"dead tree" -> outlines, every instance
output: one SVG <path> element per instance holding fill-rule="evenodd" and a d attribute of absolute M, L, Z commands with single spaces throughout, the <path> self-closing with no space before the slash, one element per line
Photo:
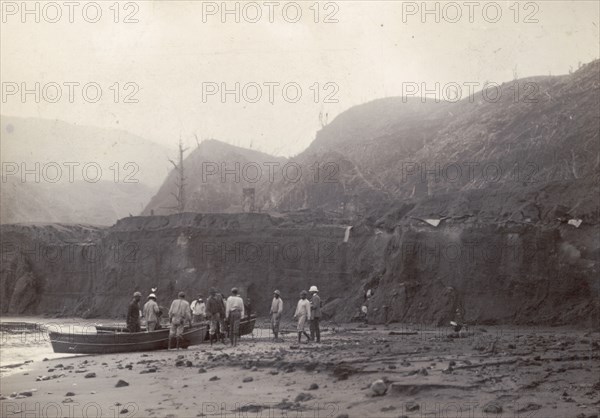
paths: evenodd
<path fill-rule="evenodd" d="M 171 193 L 175 198 L 178 204 L 171 209 L 176 209 L 178 213 L 182 213 L 185 209 L 186 205 L 185 184 L 186 186 L 185 179 L 186 180 L 184 168 L 184 159 L 183 157 L 184 153 L 188 148 L 183 148 L 182 141 L 180 135 L 179 144 L 179 161 L 177 165 L 173 160 L 169 159 L 169 162 L 173 165 L 175 170 L 177 174 L 176 183 L 177 189 L 177 193 Z"/>
<path fill-rule="evenodd" d="M 324 114 L 323 115 L 323 111 L 322 110 L 319 114 L 319 121 L 322 129 L 323 128 L 328 125 L 328 112 Z"/>

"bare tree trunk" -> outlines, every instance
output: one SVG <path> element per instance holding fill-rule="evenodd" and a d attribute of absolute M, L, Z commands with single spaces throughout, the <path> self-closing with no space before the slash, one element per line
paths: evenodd
<path fill-rule="evenodd" d="M 169 159 L 169 160 L 174 167 L 177 172 L 176 187 L 177 185 L 177 193 L 171 193 L 176 198 L 177 204 L 174 208 L 179 213 L 184 212 L 186 205 L 185 184 L 186 186 L 185 180 L 186 180 L 184 168 L 183 158 L 184 152 L 189 148 L 183 148 L 182 141 L 180 135 L 179 144 L 179 161 L 177 165 L 173 160 Z"/>

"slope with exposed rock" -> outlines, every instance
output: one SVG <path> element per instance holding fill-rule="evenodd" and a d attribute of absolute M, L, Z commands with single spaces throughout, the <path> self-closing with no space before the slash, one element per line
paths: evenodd
<path fill-rule="evenodd" d="M 202 179 L 202 167 L 209 163 L 244 164 L 272 162 L 289 165 L 289 161 L 209 141 L 188 156 L 187 196 L 194 196 L 183 214 L 159 215 L 176 190 L 173 172 L 144 212 L 148 216 L 125 218 L 109 229 L 67 231 L 57 244 L 77 243 L 71 265 L 55 263 L 50 271 L 44 258 L 32 259 L 31 247 L 50 245 L 56 237 L 50 226 L 35 229 L 26 225 L 2 226 L 2 243 L 23 244 L 12 252 L 2 271 L 2 308 L 7 309 L 17 290 L 31 303 L 19 311 L 95 315 L 120 314 L 132 290 L 146 290 L 158 285 L 163 300 L 170 300 L 180 288 L 197 294 L 216 284 L 224 291 L 235 284 L 252 300 L 256 312 L 266 314 L 271 290 L 278 287 L 292 304 L 297 292 L 315 283 L 320 287 L 326 316 L 345 321 L 356 315 L 370 288 L 369 319 L 376 322 L 404 321 L 446 324 L 459 308 L 468 323 L 573 324 L 597 326 L 600 264 L 599 185 L 600 62 L 594 61 L 569 76 L 535 78 L 501 85 L 502 98 L 494 103 L 476 97 L 455 103 L 427 103 L 399 98 L 383 99 L 350 109 L 320 131 L 311 147 L 292 160 L 306 174 L 294 182 L 282 175 L 258 182 L 230 181 L 219 176 Z M 258 213 L 201 214 L 192 212 L 239 212 L 243 188 L 255 188 Z M 534 85 L 537 101 L 515 99 L 513 94 Z M 74 290 L 67 304 L 52 296 L 67 284 Z M 83 253 L 93 246 L 106 249 L 91 265 Z M 456 177 L 456 166 L 474 169 Z M 123 257 L 137 255 L 128 263 Z"/>

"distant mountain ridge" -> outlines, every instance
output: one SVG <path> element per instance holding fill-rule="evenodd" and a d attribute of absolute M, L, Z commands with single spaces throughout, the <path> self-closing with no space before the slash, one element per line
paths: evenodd
<path fill-rule="evenodd" d="M 0 219 L 2 223 L 29 222 L 66 222 L 111 225 L 118 219 L 141 211 L 168 172 L 168 148 L 121 130 L 76 125 L 57 120 L 0 116 L 1 131 L 0 152 L 2 166 Z"/>
<path fill-rule="evenodd" d="M 42 165 L 55 161 L 64 169 L 65 179 L 69 168 L 62 163 L 76 162 L 80 164 L 75 171 L 81 181 L 80 167 L 87 163 L 96 163 L 102 168 L 102 180 L 114 180 L 116 168 L 110 169 L 115 163 L 119 163 L 122 172 L 117 178 L 122 181 L 126 175 L 135 172 L 132 178 L 150 186 L 160 185 L 169 169 L 168 156 L 173 150 L 123 130 L 76 125 L 62 121 L 37 118 L 25 118 L 1 115 L 0 119 L 1 129 L 1 138 L 0 145 L 2 162 L 27 163 L 28 168 L 33 167 L 36 162 Z M 138 169 L 123 170 L 125 163 L 133 163 Z"/>
<path fill-rule="evenodd" d="M 119 219 L 139 213 L 155 191 L 142 183 L 132 184 L 115 183 L 110 181 L 100 181 L 96 183 L 77 181 L 70 183 L 44 184 L 36 183 L 22 183 L 18 180 L 11 179 L 2 185 L 2 204 L 0 208 L 0 219 L 5 223 L 49 222 L 100 225 L 108 226 L 113 224 Z"/>
<path fill-rule="evenodd" d="M 400 205 L 411 205 L 414 216 L 474 216 L 485 213 L 493 221 L 535 221 L 552 217 L 554 212 L 567 210 L 575 216 L 597 219 L 593 199 L 587 191 L 597 183 L 600 170 L 599 111 L 600 61 L 595 60 L 569 75 L 533 77 L 505 83 L 485 95 L 480 92 L 455 103 L 399 97 L 380 99 L 350 108 L 321 129 L 307 150 L 292 158 L 279 157 L 213 140 L 204 141 L 185 157 L 185 212 L 210 212 L 233 213 L 248 210 L 273 213 L 303 210 L 320 210 L 350 218 L 379 218 Z M 70 126 L 62 122 L 44 121 L 29 124 L 26 119 L 2 117 L 2 161 L 68 161 L 70 154 L 79 156 L 78 161 L 95 161 L 104 168 L 102 181 L 115 174 L 111 164 L 119 162 L 119 179 L 132 172 L 123 170 L 126 163 L 139 161 L 139 171 L 134 174 L 143 183 L 162 184 L 140 212 L 144 215 L 169 215 L 177 212 L 178 174 L 166 160 L 176 152 L 120 131 Z M 139 213 L 141 193 L 127 210 Z M 501 200 L 492 204 L 492 195 Z M 512 202 L 508 207 L 499 201 Z M 473 199 L 480 203 L 466 203 Z"/>

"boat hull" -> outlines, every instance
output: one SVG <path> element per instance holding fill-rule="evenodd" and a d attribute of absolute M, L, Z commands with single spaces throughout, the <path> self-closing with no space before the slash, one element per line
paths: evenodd
<path fill-rule="evenodd" d="M 50 332 L 49 335 L 54 352 L 59 353 L 86 354 L 100 354 L 158 350 L 167 349 L 169 342 L 169 329 L 161 329 L 156 331 L 135 333 L 123 332 L 103 332 L 91 334 L 81 334 Z M 180 344 L 180 348 L 186 348 L 192 345 L 196 345 L 208 340 L 208 323 L 201 323 L 184 328 L 183 338 Z M 251 334 L 254 328 L 255 318 L 243 319 L 240 324 L 240 335 L 246 335 Z"/>

